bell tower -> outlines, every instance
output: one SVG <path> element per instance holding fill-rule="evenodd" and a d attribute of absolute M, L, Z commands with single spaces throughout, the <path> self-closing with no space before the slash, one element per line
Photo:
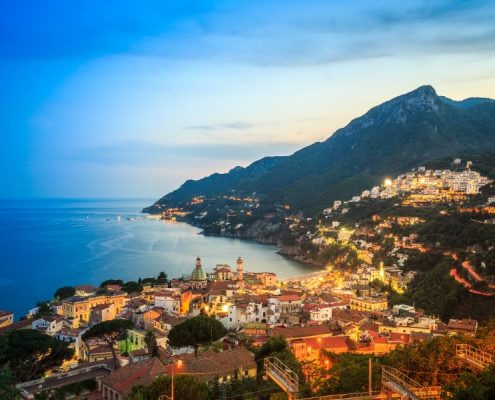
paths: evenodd
<path fill-rule="evenodd" d="M 236 263 L 237 265 L 237 280 L 243 281 L 244 263 L 244 262 L 242 258 L 240 257 L 239 256 Z"/>

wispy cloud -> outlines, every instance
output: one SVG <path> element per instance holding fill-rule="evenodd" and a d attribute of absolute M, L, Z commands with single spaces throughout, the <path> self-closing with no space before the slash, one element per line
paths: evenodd
<path fill-rule="evenodd" d="M 110 145 L 88 148 L 69 154 L 68 159 L 106 165 L 154 165 L 158 166 L 168 164 L 173 160 L 177 162 L 190 158 L 210 160 L 211 159 L 249 162 L 268 155 L 288 155 L 299 149 L 304 143 L 286 142 L 259 142 L 238 144 L 234 143 L 199 143 L 172 145 L 150 142 L 127 142 Z"/>
<path fill-rule="evenodd" d="M 209 124 L 191 125 L 186 127 L 186 129 L 198 131 L 207 131 L 230 130 L 246 130 L 254 127 L 254 125 L 246 122 L 228 122 L 226 123 L 213 124 Z"/>
<path fill-rule="evenodd" d="M 483 51 L 492 50 L 488 45 L 473 41 L 470 47 L 465 45 L 465 39 L 475 32 L 489 40 L 495 16 L 495 4 L 491 1 L 474 0 L 440 1 L 414 0 L 406 2 L 382 2 L 356 1 L 344 3 L 318 0 L 304 2 L 287 0 L 283 2 L 266 0 L 245 2 L 232 6 L 223 3 L 177 2 L 154 1 L 145 9 L 134 5 L 130 2 L 120 7 L 98 3 L 98 13 L 92 1 L 86 1 L 81 9 L 56 2 L 42 5 L 32 4 L 28 11 L 34 15 L 26 17 L 26 9 L 14 2 L 0 12 L 0 58 L 34 58 L 85 57 L 111 53 L 131 53 L 168 59 L 221 61 L 252 64 L 259 66 L 298 66 L 339 63 L 359 59 L 379 58 L 403 52 L 448 51 L 468 52 L 475 48 Z M 443 42 L 450 46 L 444 49 Z"/>

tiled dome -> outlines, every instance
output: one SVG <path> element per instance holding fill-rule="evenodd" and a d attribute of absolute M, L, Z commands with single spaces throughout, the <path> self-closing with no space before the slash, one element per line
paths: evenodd
<path fill-rule="evenodd" d="M 207 276 L 203 269 L 202 270 L 201 263 L 199 257 L 198 257 L 196 261 L 196 266 L 191 275 L 191 280 L 194 281 L 203 281 L 207 280 Z"/>

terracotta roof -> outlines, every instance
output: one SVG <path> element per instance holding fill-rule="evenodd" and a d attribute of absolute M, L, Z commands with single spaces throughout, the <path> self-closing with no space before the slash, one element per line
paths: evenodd
<path fill-rule="evenodd" d="M 50 322 L 56 321 L 57 322 L 63 322 L 64 320 L 63 318 L 57 315 L 46 315 L 40 318 L 41 319 Z"/>
<path fill-rule="evenodd" d="M 279 301 L 296 301 L 301 300 L 301 297 L 297 294 L 289 294 L 285 295 L 282 295 L 278 296 Z"/>
<path fill-rule="evenodd" d="M 182 322 L 184 322 L 185 319 L 178 318 L 178 317 L 169 314 L 165 314 L 158 317 L 158 318 L 165 323 L 171 325 L 172 327 Z"/>
<path fill-rule="evenodd" d="M 242 346 L 234 349 L 228 350 L 217 353 L 209 350 L 200 354 L 197 358 L 192 354 L 185 354 L 174 357 L 175 360 L 180 359 L 184 362 L 181 368 L 181 373 L 191 373 L 202 374 L 197 376 L 199 380 L 211 380 L 217 376 L 222 377 L 230 374 L 239 368 L 246 369 L 256 368 L 256 364 L 254 360 L 254 355 Z M 166 365 L 167 371 L 171 371 L 172 365 Z"/>
<path fill-rule="evenodd" d="M 112 352 L 111 348 L 107 345 L 99 345 L 95 347 L 90 349 L 89 351 L 90 355 L 101 354 L 105 354 L 110 353 Z"/>
<path fill-rule="evenodd" d="M 284 327 L 277 327 L 273 328 L 272 332 L 273 336 L 282 336 L 286 338 L 298 338 L 315 336 L 324 335 L 330 335 L 331 333 L 330 329 L 324 325 L 316 325 L 312 326 L 308 326 Z"/>
<path fill-rule="evenodd" d="M 333 318 L 341 320 L 345 322 L 351 322 L 358 323 L 367 318 L 367 315 L 364 313 L 356 310 L 346 309 L 335 309 L 332 313 Z"/>
<path fill-rule="evenodd" d="M 109 387 L 126 396 L 130 394 L 133 387 L 139 385 L 150 385 L 159 375 L 163 375 L 166 371 L 165 367 L 157 357 L 153 357 L 153 358 L 135 363 L 127 365 L 115 371 L 102 379 L 102 384 L 106 385 Z"/>
<path fill-rule="evenodd" d="M 13 313 L 14 312 L 6 311 L 0 311 L 0 317 L 9 316 L 7 315 L 12 315 Z"/>
<path fill-rule="evenodd" d="M 401 333 L 391 332 L 389 337 L 389 341 L 392 342 L 399 342 L 404 344 L 408 344 L 410 341 L 410 335 Z"/>
<path fill-rule="evenodd" d="M 2 333 L 11 331 L 19 329 L 23 329 L 28 327 L 30 328 L 32 324 L 33 320 L 33 319 L 26 318 L 26 319 L 19 321 L 7 326 L 0 328 L 0 334 Z"/>
<path fill-rule="evenodd" d="M 146 355 L 148 354 L 147 350 L 143 349 L 139 349 L 132 351 L 128 354 L 134 356 L 139 356 Z"/>
<path fill-rule="evenodd" d="M 478 324 L 477 320 L 471 319 L 450 319 L 447 325 L 448 330 L 449 329 L 465 331 L 476 331 Z"/>
<path fill-rule="evenodd" d="M 58 335 L 62 335 L 76 337 L 82 332 L 85 330 L 78 328 L 69 328 L 63 327 L 58 333 Z"/>
<path fill-rule="evenodd" d="M 332 336 L 334 337 L 314 338 L 307 338 L 303 339 L 307 346 L 315 350 L 324 349 L 332 351 L 332 349 L 348 349 L 349 345 L 348 344 L 348 336 Z"/>

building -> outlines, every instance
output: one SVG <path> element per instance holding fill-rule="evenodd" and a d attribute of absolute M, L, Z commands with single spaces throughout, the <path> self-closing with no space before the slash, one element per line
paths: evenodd
<path fill-rule="evenodd" d="M 32 329 L 37 330 L 44 333 L 52 336 L 56 334 L 57 332 L 61 331 L 64 326 L 64 320 L 60 316 L 54 315 L 48 315 L 37 319 L 32 322 Z"/>
<path fill-rule="evenodd" d="M 179 316 L 189 314 L 192 300 L 192 291 L 188 288 L 166 288 L 164 289 L 160 289 L 160 291 L 154 293 L 154 303 L 155 307 L 163 308 L 165 312 Z"/>
<path fill-rule="evenodd" d="M 14 313 L 9 311 L 0 311 L 0 328 L 6 327 L 13 324 L 14 317 Z"/>
<path fill-rule="evenodd" d="M 74 348 L 74 358 L 78 360 L 84 358 L 83 345 L 82 334 L 87 330 L 83 329 L 74 329 L 64 327 L 53 336 L 62 341 L 69 343 L 69 347 Z"/>
<path fill-rule="evenodd" d="M 319 338 L 330 337 L 332 334 L 328 326 L 324 325 L 315 325 L 311 326 L 306 326 L 284 327 L 276 327 L 272 329 L 271 336 L 282 336 L 289 342 L 296 339 Z"/>
<path fill-rule="evenodd" d="M 145 339 L 147 331 L 142 329 L 134 328 L 135 329 L 131 329 L 127 330 L 127 339 L 128 341 L 131 345 L 133 349 L 143 349 L 147 346 L 146 345 Z"/>
<path fill-rule="evenodd" d="M 478 325 L 478 321 L 474 319 L 450 319 L 447 325 L 448 333 L 451 335 L 461 334 L 465 334 L 471 336 L 475 336 L 477 331 Z"/>
<path fill-rule="evenodd" d="M 67 318 L 75 320 L 79 322 L 90 322 L 91 310 L 98 305 L 107 304 L 113 304 L 115 309 L 115 314 L 118 315 L 124 307 L 126 303 L 126 293 L 121 291 L 115 292 L 108 292 L 84 297 L 78 296 L 71 297 L 63 300 L 62 307 L 63 316 Z"/>
<path fill-rule="evenodd" d="M 90 316 L 90 320 L 91 324 L 95 324 L 106 321 L 115 319 L 116 317 L 115 308 L 114 304 L 110 303 L 111 304 L 101 304 L 94 306 L 91 310 Z"/>
<path fill-rule="evenodd" d="M 237 273 L 236 276 L 237 280 L 241 281 L 243 280 L 244 268 L 244 262 L 242 258 L 240 257 L 239 256 L 236 262 L 236 269 Z"/>
<path fill-rule="evenodd" d="M 368 311 L 372 312 L 386 310 L 388 307 L 388 303 L 386 297 L 377 296 L 375 297 L 358 297 L 350 299 L 350 309 L 360 311 Z"/>
<path fill-rule="evenodd" d="M 231 280 L 233 279 L 233 274 L 230 266 L 229 266 L 225 264 L 217 264 L 215 268 L 213 270 L 215 275 L 215 279 L 220 281 Z"/>
<path fill-rule="evenodd" d="M 290 342 L 290 348 L 294 355 L 298 360 L 303 359 L 316 359 L 320 356 L 320 351 L 323 350 L 335 353 L 342 353 L 349 352 L 349 339 L 345 336 L 333 336 L 329 337 L 321 337 L 313 338 L 295 339 Z"/>
<path fill-rule="evenodd" d="M 163 363 L 156 357 L 152 358 L 142 361 L 126 365 L 119 369 L 104 377 L 101 382 L 101 398 L 104 400 L 125 400 L 130 399 L 132 388 L 139 385 L 150 385 L 157 377 L 166 373 L 166 369 Z"/>
<path fill-rule="evenodd" d="M 195 290 L 202 290 L 206 289 L 207 285 L 207 276 L 203 269 L 202 269 L 200 256 L 199 258 L 199 255 L 196 260 L 196 264 L 194 269 L 191 275 L 190 282 L 191 288 Z"/>
<path fill-rule="evenodd" d="M 197 358 L 194 354 L 182 354 L 174 357 L 174 359 L 183 361 L 180 369 L 180 373 L 187 374 L 187 373 L 196 374 L 198 379 L 204 381 L 211 382 L 217 379 L 219 383 L 231 381 L 235 375 L 238 380 L 246 378 L 256 378 L 257 366 L 254 359 L 254 355 L 243 346 L 239 346 L 232 349 L 219 352 L 218 353 L 210 350 L 200 353 Z M 171 371 L 172 366 L 168 365 L 166 370 Z"/>
<path fill-rule="evenodd" d="M 82 297 L 95 295 L 101 289 L 93 286 L 91 285 L 79 285 L 74 287 L 75 291 L 75 296 L 80 296 Z"/>
<path fill-rule="evenodd" d="M 112 351 L 110 347 L 106 345 L 96 345 L 96 346 L 89 348 L 87 356 L 88 362 L 96 362 L 108 360 L 112 360 L 113 359 L 113 355 Z"/>
<path fill-rule="evenodd" d="M 258 273 L 255 273 L 255 276 L 261 281 L 264 286 L 275 286 L 277 283 L 277 278 L 275 273 L 269 272 L 262 272 Z"/>

